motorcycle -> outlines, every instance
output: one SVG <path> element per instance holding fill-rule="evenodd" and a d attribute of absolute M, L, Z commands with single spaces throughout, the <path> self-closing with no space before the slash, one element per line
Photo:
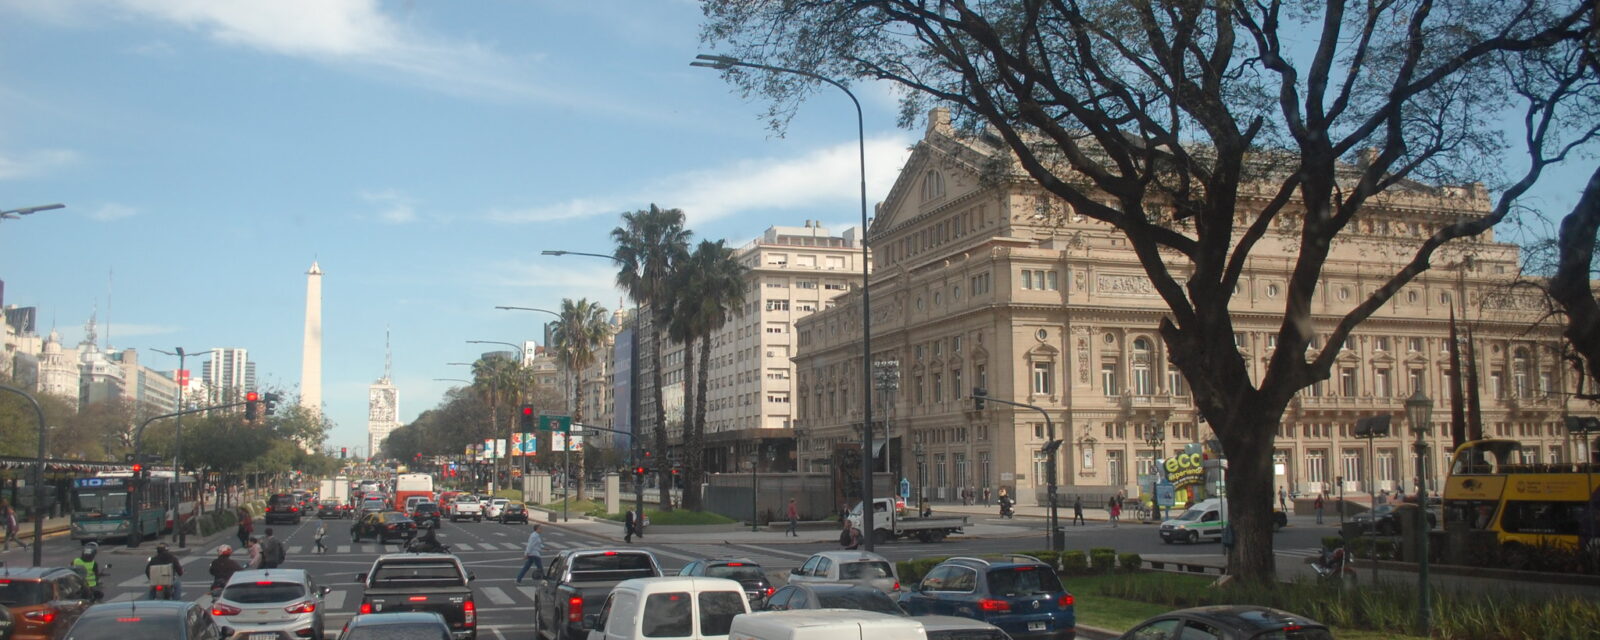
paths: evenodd
<path fill-rule="evenodd" d="M 450 547 L 440 542 L 435 538 L 427 538 L 419 536 L 408 541 L 405 546 L 404 551 L 411 553 L 450 553 Z"/>
<path fill-rule="evenodd" d="M 1357 575 L 1356 569 L 1351 565 L 1347 551 L 1343 548 L 1331 550 L 1324 549 L 1318 557 L 1307 558 L 1306 563 L 1312 567 L 1319 581 L 1326 584 L 1342 584 L 1346 586 L 1355 586 Z"/>
<path fill-rule="evenodd" d="M 1014 514 L 1010 500 L 1003 500 L 1000 504 L 1000 517 L 1009 519 L 1013 518 Z"/>

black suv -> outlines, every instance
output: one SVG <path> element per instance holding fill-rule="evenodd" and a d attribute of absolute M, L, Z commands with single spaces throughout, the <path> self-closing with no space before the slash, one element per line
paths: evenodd
<path fill-rule="evenodd" d="M 440 524 L 441 516 L 439 505 L 431 502 L 423 502 L 416 505 L 411 514 L 413 520 L 419 527 L 426 525 L 434 528 L 438 528 Z"/>
<path fill-rule="evenodd" d="M 405 514 L 395 511 L 382 511 L 363 514 L 351 528 L 352 541 L 359 543 L 363 538 L 370 538 L 385 543 L 392 539 L 402 539 L 409 540 L 417 536 L 417 525 Z"/>
<path fill-rule="evenodd" d="M 679 576 L 726 578 L 740 583 L 743 587 L 751 606 L 752 610 L 758 610 L 765 605 L 767 598 L 773 595 L 774 589 L 761 566 L 747 559 L 739 558 L 729 559 L 702 559 L 693 561 L 680 570 Z"/>
<path fill-rule="evenodd" d="M 298 499 L 295 495 L 287 493 L 273 494 L 268 500 L 264 520 L 265 524 L 272 524 L 276 521 L 282 521 L 299 525 L 303 514 L 303 510 Z"/>

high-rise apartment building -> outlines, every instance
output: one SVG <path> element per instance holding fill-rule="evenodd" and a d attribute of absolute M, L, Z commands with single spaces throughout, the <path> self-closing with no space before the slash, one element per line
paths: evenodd
<path fill-rule="evenodd" d="M 211 394 L 210 401 L 214 403 L 234 402 L 248 392 L 256 389 L 255 368 L 253 363 L 249 362 L 247 349 L 242 348 L 215 348 L 210 350 L 210 358 L 202 364 L 201 378 L 206 384 Z"/>
<path fill-rule="evenodd" d="M 369 387 L 368 450 L 375 457 L 381 455 L 383 445 L 390 433 L 401 426 L 398 420 L 399 393 L 387 373 Z"/>

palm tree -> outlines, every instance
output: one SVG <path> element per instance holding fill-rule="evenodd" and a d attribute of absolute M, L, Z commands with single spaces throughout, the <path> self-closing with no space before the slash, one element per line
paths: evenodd
<path fill-rule="evenodd" d="M 621 264 L 616 283 L 639 305 L 650 305 L 655 327 L 666 325 L 665 307 L 668 300 L 668 279 L 675 265 L 686 257 L 688 243 L 692 235 L 684 226 L 684 213 L 677 209 L 661 209 L 653 204 L 647 209 L 623 214 L 623 225 L 610 232 L 617 247 L 614 255 Z M 659 330 L 653 330 L 650 336 L 652 348 L 652 382 L 655 407 L 655 448 L 658 454 L 667 451 L 666 418 L 662 395 L 661 339 Z M 662 510 L 671 509 L 670 490 L 671 482 L 666 455 L 655 455 L 656 469 L 660 483 L 660 501 Z"/>
<path fill-rule="evenodd" d="M 491 413 L 490 424 L 498 426 L 498 407 L 504 403 L 515 403 L 520 394 L 527 376 L 521 364 L 501 355 L 490 355 L 478 359 L 472 364 L 473 386 L 475 393 L 490 405 Z M 506 477 L 510 479 L 510 456 L 506 455 Z M 490 431 L 496 437 L 503 433 L 495 426 Z M 508 420 L 512 413 L 508 411 Z"/>
<path fill-rule="evenodd" d="M 582 371 L 595 363 L 598 355 L 596 351 L 610 333 L 611 327 L 607 320 L 607 310 L 598 304 L 584 298 L 575 302 L 569 298 L 563 299 L 550 346 L 554 349 L 566 368 L 573 376 L 573 422 L 580 423 L 584 420 L 582 400 L 583 380 Z M 585 500 L 584 471 L 584 459 L 580 448 L 578 462 L 578 482 L 577 499 Z M 569 439 L 568 450 L 572 447 Z"/>
<path fill-rule="evenodd" d="M 730 311 L 736 312 L 743 307 L 745 300 L 745 277 L 747 269 L 734 258 L 732 249 L 720 240 L 716 242 L 702 241 L 675 276 L 675 302 L 673 310 L 673 332 L 685 342 L 685 379 L 694 381 L 697 390 L 692 394 L 686 393 L 686 406 L 692 407 L 685 430 L 685 486 L 699 487 L 705 469 L 704 452 L 705 417 L 707 401 L 711 336 L 726 323 Z M 703 509 L 698 492 L 685 492 L 684 507 L 696 511 Z M 695 339 L 699 341 L 701 366 L 696 379 L 692 366 L 692 343 Z"/>

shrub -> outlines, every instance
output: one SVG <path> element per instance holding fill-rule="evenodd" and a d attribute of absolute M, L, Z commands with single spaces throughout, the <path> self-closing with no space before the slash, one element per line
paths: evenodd
<path fill-rule="evenodd" d="M 903 586 L 916 584 L 920 582 L 923 574 L 917 572 L 915 561 L 897 561 L 895 564 L 897 574 Z"/>
<path fill-rule="evenodd" d="M 1084 551 L 1066 551 L 1061 553 L 1061 572 L 1068 575 L 1083 575 L 1088 573 L 1088 562 L 1087 557 Z"/>
<path fill-rule="evenodd" d="M 1114 550 L 1110 549 L 1092 549 L 1089 556 L 1091 565 L 1095 573 L 1109 573 L 1115 568 L 1116 555 Z"/>
<path fill-rule="evenodd" d="M 1124 553 L 1118 555 L 1118 565 L 1123 571 L 1130 572 L 1137 571 L 1142 568 L 1142 557 L 1137 553 Z"/>

